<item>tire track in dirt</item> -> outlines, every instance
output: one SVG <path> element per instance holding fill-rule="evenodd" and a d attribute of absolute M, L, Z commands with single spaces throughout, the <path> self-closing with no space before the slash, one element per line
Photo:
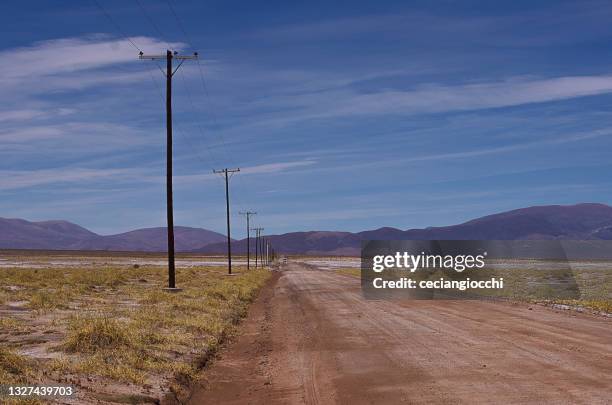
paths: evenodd
<path fill-rule="evenodd" d="M 238 339 L 205 374 L 205 382 L 194 389 L 190 404 L 364 404 L 409 403 L 472 404 L 504 403 L 521 404 L 607 404 L 612 396 L 612 322 L 607 319 L 581 314 L 560 313 L 549 308 L 534 306 L 530 311 L 527 305 L 476 301 L 366 301 L 359 290 L 361 280 L 289 262 L 264 290 L 254 305 Z"/>

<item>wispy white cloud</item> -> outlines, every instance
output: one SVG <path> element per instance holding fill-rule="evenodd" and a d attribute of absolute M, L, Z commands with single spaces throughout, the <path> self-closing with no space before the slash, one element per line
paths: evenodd
<path fill-rule="evenodd" d="M 420 156 L 406 157 L 401 159 L 402 163 L 439 160 L 462 159 L 471 158 L 495 154 L 499 154 L 540 147 L 575 142 L 602 137 L 612 137 L 612 130 L 596 130 L 579 133 L 560 135 L 550 138 L 538 140 L 531 142 L 522 142 L 496 147 L 475 149 L 473 150 L 434 154 L 425 154 Z"/>
<path fill-rule="evenodd" d="M 102 67 L 136 61 L 137 57 L 137 52 L 126 39 L 115 39 L 102 35 L 98 35 L 87 38 L 67 38 L 40 42 L 28 47 L 10 49 L 0 52 L 0 68 L 3 72 L 2 81 L 13 83 L 17 80 L 33 81 L 38 77 L 44 77 L 86 71 Z M 166 42 L 148 37 L 136 37 L 132 39 L 142 48 L 156 53 L 167 47 Z M 180 49 L 184 44 L 174 42 L 171 46 Z"/>
<path fill-rule="evenodd" d="M 554 12 L 547 6 L 535 6 L 505 14 L 489 14 L 481 13 L 468 15 L 456 16 L 417 7 L 408 7 L 391 14 L 369 14 L 302 22 L 302 21 L 279 25 L 243 34 L 243 38 L 281 42 L 290 42 L 353 39 L 357 36 L 367 34 L 369 38 L 387 34 L 393 35 L 392 40 L 410 40 L 416 37 L 431 39 L 426 43 L 442 41 L 446 43 L 493 44 L 497 47 L 502 46 L 538 47 L 560 43 L 567 44 L 598 37 L 605 37 L 612 10 L 609 3 L 601 0 L 579 2 L 566 2 L 555 6 Z M 538 26 L 538 35 L 516 35 L 523 30 L 527 31 L 534 26 Z M 588 29 L 570 29 L 576 26 L 588 26 Z M 413 45 L 408 41 L 407 46 Z"/>
<path fill-rule="evenodd" d="M 2 148 L 0 156 L 6 153 L 22 152 L 35 154 L 55 151 L 63 154 L 72 153 L 77 150 L 83 153 L 96 153 L 111 150 L 125 149 L 126 147 L 145 146 L 149 147 L 161 144 L 161 137 L 151 137 L 149 133 L 142 129 L 126 125 L 110 123 L 69 121 L 64 123 L 35 124 L 9 127 L 0 131 L 0 144 Z"/>
<path fill-rule="evenodd" d="M 150 80 L 152 70 L 159 74 L 156 67 L 150 63 L 140 62 L 136 51 L 127 40 L 114 38 L 106 35 L 95 35 L 87 37 L 59 39 L 39 42 L 29 46 L 0 50 L 0 67 L 4 72 L 0 79 L 0 85 L 4 90 L 0 97 L 3 105 L 0 109 L 0 154 L 17 160 L 20 152 L 24 160 L 54 150 L 54 158 L 60 159 L 64 156 L 73 156 L 75 149 L 81 149 L 81 157 L 113 149 L 125 150 L 126 146 L 158 144 L 155 140 L 151 140 L 146 131 L 151 128 L 150 121 L 125 120 L 121 115 L 126 109 L 128 104 L 147 99 L 146 93 L 139 97 L 137 92 L 131 92 L 131 98 L 126 98 L 125 94 L 143 81 Z M 167 47 L 167 42 L 153 38 L 141 36 L 133 39 L 144 50 L 154 53 Z M 99 85 L 105 85 L 96 91 L 83 92 Z M 172 43 L 179 50 L 184 44 Z M 150 84 L 147 89 L 154 91 Z"/>
<path fill-rule="evenodd" d="M 12 48 L 0 51 L 0 68 L 4 72 L 0 77 L 0 85 L 4 90 L 0 97 L 5 103 L 6 111 L 0 111 L 0 121 L 5 114 L 11 114 L 11 105 L 18 105 L 19 109 L 13 106 L 12 111 L 22 110 L 21 119 L 25 120 L 29 118 L 26 111 L 36 117 L 35 112 L 43 110 L 46 115 L 59 108 L 43 97 L 52 94 L 80 91 L 103 85 L 108 92 L 109 86 L 126 87 L 150 80 L 152 70 L 159 74 L 154 64 L 138 61 L 138 53 L 127 40 L 114 38 L 101 34 L 80 38 L 66 38 L 39 42 L 27 47 Z M 154 53 L 167 47 L 166 42 L 151 37 L 134 37 L 141 47 Z M 185 44 L 179 43 L 169 44 L 179 50 Z M 19 115 L 13 114 L 12 119 L 20 119 Z"/>
<path fill-rule="evenodd" d="M 302 161 L 284 162 L 265 164 L 255 166 L 247 167 L 241 169 L 241 174 L 255 174 L 274 173 L 283 172 L 291 169 L 313 165 L 317 163 L 316 160 L 300 160 Z"/>
<path fill-rule="evenodd" d="M 350 100 L 350 104 L 342 106 L 336 113 L 341 114 L 408 113 L 471 110 L 512 106 L 561 100 L 579 97 L 608 93 L 612 92 L 612 74 L 601 76 L 575 76 L 539 79 L 528 79 L 518 78 L 495 82 L 491 82 L 453 86 L 441 86 L 437 85 L 423 86 L 411 91 L 388 91 L 372 94 L 357 95 Z"/>
<path fill-rule="evenodd" d="M 20 109 L 0 111 L 0 122 L 15 121 L 26 121 L 53 116 L 58 116 L 67 115 L 73 112 L 73 110 L 64 108 L 57 108 L 53 109 L 44 110 L 40 109 Z"/>
<path fill-rule="evenodd" d="M 411 90 L 390 90 L 386 89 L 361 93 L 349 88 L 296 95 L 272 97 L 250 105 L 255 108 L 272 111 L 282 110 L 282 115 L 268 116 L 271 125 L 285 124 L 301 120 L 355 116 L 400 115 L 478 110 L 549 102 L 612 93 L 612 75 L 601 75 L 597 76 L 574 76 L 538 79 L 521 77 L 498 81 L 452 85 L 429 84 L 419 86 Z"/>
<path fill-rule="evenodd" d="M 134 182 L 143 183 L 161 183 L 165 181 L 161 171 L 158 175 L 143 168 L 122 168 L 100 169 L 76 167 L 62 167 L 60 168 L 33 170 L 0 170 L 0 190 L 6 190 L 45 186 L 56 184 L 78 184 L 89 187 L 95 182 L 111 186 L 119 184 L 129 184 Z M 267 174 L 284 172 L 296 168 L 312 165 L 317 162 L 311 160 L 301 161 L 273 163 L 246 167 L 241 169 L 240 175 Z M 209 172 L 201 174 L 174 175 L 175 183 L 182 184 L 214 180 L 218 175 Z"/>
<path fill-rule="evenodd" d="M 243 176 L 244 175 L 267 174 L 280 173 L 292 170 L 297 168 L 310 166 L 315 164 L 316 160 L 307 159 L 309 160 L 303 160 L 288 162 L 284 162 L 270 163 L 252 166 L 242 167 L 237 175 Z M 179 175 L 175 177 L 177 183 L 183 183 L 200 182 L 208 180 L 213 180 L 218 177 L 218 174 L 207 173 L 201 174 Z"/>
<path fill-rule="evenodd" d="M 116 183 L 120 180 L 140 180 L 143 176 L 143 171 L 138 169 L 101 169 L 79 168 L 69 168 L 60 168 L 36 170 L 4 170 L 0 171 L 0 189 L 5 190 L 18 189 L 66 183 L 76 183 L 89 184 L 94 181 L 105 180 Z"/>
<path fill-rule="evenodd" d="M 350 17 L 332 19 L 321 21 L 278 26 L 247 33 L 249 38 L 265 39 L 278 41 L 315 40 L 346 37 L 357 34 L 379 32 L 397 32 L 410 26 L 415 24 L 422 25 L 423 15 L 414 16 L 398 15 L 386 15 L 377 15 Z"/>

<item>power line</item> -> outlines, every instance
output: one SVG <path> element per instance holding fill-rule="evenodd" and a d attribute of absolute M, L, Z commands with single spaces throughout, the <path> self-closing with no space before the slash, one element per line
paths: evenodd
<path fill-rule="evenodd" d="M 181 138 L 185 140 L 190 148 L 196 155 L 202 163 L 206 163 L 206 161 L 199 152 L 199 150 L 189 137 L 184 134 L 188 131 L 183 130 L 180 124 L 180 121 L 175 121 L 177 128 L 177 132 Z M 195 108 L 192 100 L 191 99 L 191 92 L 188 87 L 182 70 L 179 70 L 178 72 L 184 87 L 190 101 L 191 108 L 192 114 L 196 115 Z M 160 95 L 163 101 L 164 97 L 163 92 L 159 83 L 155 79 L 151 71 L 149 71 L 152 80 L 155 86 L 157 86 Z M 209 150 L 209 149 L 205 147 L 204 150 L 206 150 L 211 161 L 216 165 L 217 161 Z M 203 138 L 205 137 L 202 127 L 198 123 L 198 127 Z M 222 180 L 215 177 L 218 181 L 222 181 Z M 213 165 L 209 166 L 212 170 Z"/>
<path fill-rule="evenodd" d="M 93 1 L 102 13 L 103 13 L 119 34 L 120 37 L 126 39 L 139 53 L 144 51 L 127 35 L 120 25 L 112 16 L 102 5 L 98 0 L 93 0 Z M 161 97 L 164 98 L 163 93 L 160 86 L 155 80 L 150 70 L 147 70 L 150 74 L 151 79 L 153 83 L 158 89 Z M 156 62 L 156 65 L 163 73 L 163 69 Z"/>
<path fill-rule="evenodd" d="M 221 142 L 221 148 L 227 162 L 236 167 L 236 162 L 231 157 L 227 150 L 227 143 L 223 134 L 219 129 L 219 126 L 217 116 L 214 105 L 211 100 L 210 94 L 206 82 L 202 65 L 198 58 L 197 62 L 200 79 L 206 98 L 210 108 L 210 113 L 213 123 L 213 129 L 214 127 Z M 182 21 L 171 2 L 171 0 L 165 0 L 186 42 L 194 45 Z M 238 193 L 236 198 L 239 206 L 243 207 L 240 196 L 241 193 Z M 239 177 L 239 184 L 243 190 L 245 188 L 240 178 Z"/>
<path fill-rule="evenodd" d="M 236 167 L 236 163 L 228 151 L 227 143 L 219 124 L 215 107 L 209 92 L 202 65 L 198 59 L 197 63 L 201 84 L 208 104 L 210 109 L 210 115 L 212 119 L 213 128 L 214 128 L 221 145 L 221 149 L 227 162 Z M 245 208 L 241 201 L 240 197 L 241 193 L 237 193 L 238 205 L 244 210 Z M 243 183 L 241 178 L 239 176 L 238 183 L 239 187 L 244 191 L 246 188 Z"/>
<path fill-rule="evenodd" d="M 183 73 L 179 72 L 184 87 L 186 92 L 192 114 L 192 115 L 197 116 L 195 105 L 193 99 L 192 93 L 187 83 Z M 198 120 L 196 125 L 198 129 L 202 139 L 206 138 L 204 129 Z M 208 148 L 204 148 L 206 151 L 211 161 L 216 165 L 216 160 L 213 155 Z M 203 164 L 205 161 L 198 152 L 196 152 L 202 161 Z"/>
<path fill-rule="evenodd" d="M 186 142 L 191 150 L 195 152 L 197 157 L 203 163 L 205 163 L 205 160 L 199 152 L 199 149 L 186 134 L 187 131 L 180 125 L 180 121 L 175 121 L 172 122 L 176 127 L 176 132 L 180 138 Z M 152 71 L 149 71 L 151 79 L 158 90 L 161 97 L 162 101 L 164 101 L 163 91 L 159 82 L 155 78 Z M 184 85 L 187 90 L 187 94 L 189 95 L 188 87 L 185 84 L 184 75 L 181 69 L 178 72 L 182 79 Z M 210 157 L 212 161 L 216 161 L 213 156 L 208 149 L 209 148 L 204 148 Z M 214 175 L 215 180 L 221 183 L 223 183 L 222 179 Z"/>
<path fill-rule="evenodd" d="M 160 40 L 164 36 L 160 28 L 155 22 L 152 17 L 148 12 L 140 1 L 141 0 L 135 0 L 142 11 L 145 17 L 153 27 L 160 37 Z M 186 32 L 182 26 L 179 17 L 174 9 L 171 4 L 168 4 L 171 10 L 171 11 L 180 27 L 188 42 L 188 37 Z M 189 87 L 185 84 L 185 88 L 187 92 L 188 98 L 191 105 L 192 111 L 195 116 L 195 108 Z M 204 163 L 204 160 L 199 153 L 197 148 L 192 148 L 196 153 L 197 157 Z M 204 132 L 201 125 L 198 122 L 198 128 L 203 139 L 204 137 Z M 204 148 L 207 152 L 211 158 L 211 160 L 215 160 L 210 152 L 208 148 Z M 171 44 L 166 41 L 169 49 L 173 49 L 172 48 Z M 180 75 L 184 83 L 185 81 L 181 71 Z M 185 134 L 185 139 L 188 140 L 189 139 Z M 238 199 L 239 203 L 240 206 L 240 199 Z M 187 142 L 191 144 L 190 140 Z M 195 59 L 199 61 L 199 58 Z"/>
<path fill-rule="evenodd" d="M 122 28 L 104 7 L 97 0 L 93 0 L 95 4 L 111 23 L 120 35 L 126 39 L 135 49 L 142 53 L 141 49 L 131 38 L 127 36 Z M 214 127 L 219 128 L 217 117 L 213 106 L 204 75 L 203 69 L 198 59 L 196 59 L 201 83 L 210 108 L 210 112 Z M 136 0 L 137 4 L 148 21 L 160 37 L 160 40 L 164 36 L 161 30 L 140 1 Z M 174 8 L 171 3 L 167 1 L 170 10 L 187 42 L 191 42 L 186 30 Z M 181 71 L 180 75 L 188 96 L 189 101 L 193 115 L 197 115 L 191 91 Z M 230 156 L 227 150 L 227 144 L 225 138 L 222 133 L 218 132 L 219 139 L 221 142 L 221 148 L 225 156 L 227 161 L 231 161 Z M 205 161 L 198 151 L 200 148 L 195 148 L 188 137 L 181 131 L 175 131 L 189 143 L 199 159 L 203 162 Z M 161 97 L 164 98 L 160 84 L 155 79 L 151 71 L 149 71 L 153 85 L 157 87 Z M 198 120 L 197 127 L 202 138 L 206 138 L 201 124 Z M 240 196 L 242 194 L 238 192 L 236 198 L 239 206 L 243 206 Z M 205 147 L 211 161 L 216 161 L 209 149 Z M 163 70 L 156 62 L 156 66 L 163 72 Z M 172 48 L 170 44 L 166 42 L 169 48 Z M 243 182 L 239 182 L 242 187 Z"/>
<path fill-rule="evenodd" d="M 163 40 L 164 35 L 160 29 L 141 3 L 140 0 L 135 0 L 138 5 L 142 11 L 142 12 L 145 17 L 153 27 L 159 36 L 160 40 Z M 169 42 L 165 41 L 168 46 L 169 50 L 174 50 L 170 44 Z"/>
<path fill-rule="evenodd" d="M 131 38 L 124 33 L 120 26 L 97 0 L 92 0 L 120 34 L 123 37 L 128 40 L 131 45 L 137 50 L 142 53 L 142 50 L 135 44 Z"/>
<path fill-rule="evenodd" d="M 231 158 L 227 151 L 227 143 L 223 134 L 219 129 L 218 121 L 214 106 L 212 103 L 207 84 L 204 75 L 203 69 L 201 64 L 197 63 L 199 74 L 204 92 L 211 110 L 211 115 L 213 122 L 213 126 L 217 129 L 217 133 L 221 141 L 222 148 L 226 158 L 231 164 Z"/>
<path fill-rule="evenodd" d="M 182 24 L 180 19 L 173 6 L 172 5 L 170 0 L 166 0 L 166 2 L 177 23 L 178 26 L 187 42 L 193 45 L 193 44 L 190 40 L 189 36 L 184 28 L 183 24 Z"/>
<path fill-rule="evenodd" d="M 97 0 L 93 0 L 98 9 L 104 14 L 111 24 L 119 34 L 120 36 L 124 38 L 141 54 L 143 53 L 142 49 L 128 36 L 125 33 L 121 26 L 103 6 Z M 149 75 L 154 86 L 158 91 L 163 102 L 164 96 L 163 91 L 160 84 L 155 78 L 152 71 L 148 70 Z M 179 126 L 177 121 L 177 130 L 175 132 L 189 143 L 192 150 L 195 150 L 200 160 L 204 161 L 198 151 L 190 141 L 188 137 L 183 135 L 184 131 L 180 130 Z M 174 260 L 169 259 L 169 286 L 171 287 L 175 284 L 174 277 L 170 273 L 174 273 L 174 266 L 173 264 Z M 188 94 L 194 115 L 195 115 L 195 110 L 189 88 L 186 83 L 181 69 L 179 72 Z M 141 8 L 156 30 L 161 34 L 158 27 L 155 24 L 139 2 L 138 3 Z M 160 65 L 156 61 L 156 65 L 163 73 L 163 70 Z M 208 149 L 204 148 L 209 154 L 213 161 L 212 155 Z M 198 125 L 202 134 L 204 133 L 200 125 Z M 168 227 L 168 232 L 173 232 L 170 227 Z M 169 249 L 169 256 L 171 253 L 173 249 Z M 169 237 L 169 245 L 172 238 Z M 172 248 L 174 245 L 172 242 Z"/>
<path fill-rule="evenodd" d="M 194 116 L 196 115 L 195 107 L 191 91 L 187 84 L 183 73 L 179 70 L 179 75 L 182 79 L 183 85 L 186 91 L 191 108 L 191 111 Z M 199 148 L 196 148 L 188 137 L 185 135 L 186 141 L 190 144 L 191 148 L 195 151 L 197 158 L 205 165 L 207 165 L 206 161 L 199 152 Z M 203 149 L 206 151 L 210 159 L 213 164 L 217 165 L 217 160 L 208 148 L 204 147 Z M 197 123 L 197 127 L 200 133 L 202 139 L 206 138 L 202 126 L 198 120 Z M 215 175 L 215 179 L 221 182 L 224 181 L 216 176 Z M 214 170 L 213 166 L 209 166 L 210 168 Z"/>

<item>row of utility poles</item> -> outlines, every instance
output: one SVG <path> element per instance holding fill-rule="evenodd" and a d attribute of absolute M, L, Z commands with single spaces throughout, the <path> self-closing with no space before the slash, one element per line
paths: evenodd
<path fill-rule="evenodd" d="M 271 251 L 270 242 L 264 238 L 261 233 L 264 229 L 263 227 L 251 228 L 250 223 L 251 216 L 258 214 L 252 210 L 238 213 L 246 217 L 247 235 L 247 270 L 250 270 L 250 254 L 251 250 L 250 245 L 251 238 L 250 231 L 256 231 L 255 246 L 255 267 L 267 265 L 270 263 Z M 229 180 L 233 174 L 240 172 L 240 168 L 231 169 L 226 168 L 219 170 L 213 170 L 213 174 L 220 174 L 224 177 L 225 183 L 226 211 L 227 237 L 228 274 L 232 275 L 231 225 L 230 222 L 231 215 L 230 211 L 229 188 Z"/>
<path fill-rule="evenodd" d="M 180 288 L 176 288 L 175 275 L 175 255 L 173 209 L 173 187 L 172 178 L 173 160 L 172 103 L 172 77 L 185 61 L 198 59 L 197 51 L 191 55 L 181 55 L 168 49 L 165 54 L 157 55 L 146 55 L 142 52 L 139 53 L 139 60 L 164 60 L 166 64 L 166 70 L 161 69 L 166 79 L 166 183 L 168 258 L 168 291 L 180 291 Z M 268 240 L 265 240 L 261 234 L 262 228 L 250 228 L 250 216 L 257 213 L 248 211 L 240 214 L 246 215 L 247 223 L 247 269 L 250 269 L 250 230 L 256 231 L 255 250 L 255 267 L 267 265 L 275 258 L 274 251 Z M 231 245 L 230 220 L 229 179 L 241 169 L 237 168 L 233 169 L 225 168 L 220 170 L 213 170 L 213 174 L 221 174 L 225 180 L 227 239 L 228 274 L 232 275 L 232 258 Z M 177 67 L 173 68 L 173 60 L 180 61 Z"/>
<path fill-rule="evenodd" d="M 265 229 L 261 227 L 256 228 L 252 228 L 251 230 L 256 232 L 255 245 L 255 267 L 261 266 L 262 267 L 270 263 L 271 259 L 270 254 L 270 245 L 269 241 L 265 239 L 261 233 Z M 251 267 L 250 266 L 250 253 L 247 247 L 247 268 Z M 258 256 L 259 258 L 259 265 L 258 262 Z"/>

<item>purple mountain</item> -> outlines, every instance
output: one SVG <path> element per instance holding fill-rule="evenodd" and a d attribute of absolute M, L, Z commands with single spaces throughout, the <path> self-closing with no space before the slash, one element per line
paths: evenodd
<path fill-rule="evenodd" d="M 167 250 L 166 228 L 161 227 L 136 230 L 115 235 L 101 236 L 77 225 L 66 221 L 55 221 L 31 222 L 20 219 L 6 219 L 0 218 L 0 248 L 7 249 L 80 250 L 133 251 L 162 252 Z M 202 246 L 226 240 L 224 235 L 204 229 L 176 226 L 175 231 L 175 245 L 177 251 L 190 251 Z"/>
<path fill-rule="evenodd" d="M 420 229 L 412 229 L 404 231 L 394 228 L 384 228 L 356 233 L 342 232 L 300 232 L 266 236 L 278 252 L 290 254 L 347 255 L 359 255 L 361 240 L 517 240 L 556 239 L 574 240 L 593 239 L 612 240 L 612 207 L 603 204 L 586 203 L 569 206 L 554 205 L 524 208 L 478 218 L 458 225 Z M 226 248 L 224 244 L 212 244 L 196 249 L 199 253 L 224 253 Z M 234 251 L 241 253 L 246 251 L 246 240 L 234 242 Z"/>

